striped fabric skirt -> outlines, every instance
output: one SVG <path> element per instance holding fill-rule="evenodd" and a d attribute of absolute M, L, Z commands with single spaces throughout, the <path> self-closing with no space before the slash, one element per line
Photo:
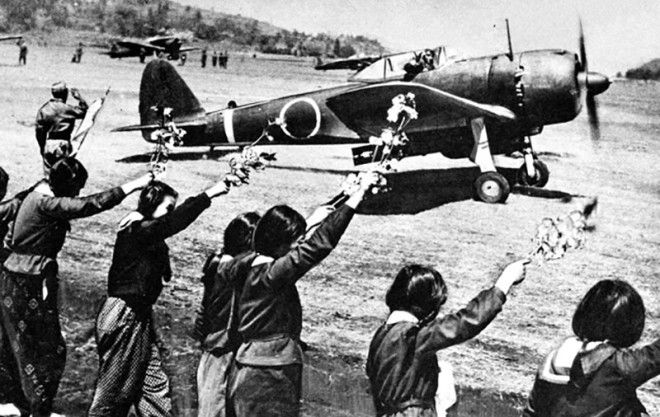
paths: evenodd
<path fill-rule="evenodd" d="M 92 405 L 88 416 L 117 416 L 126 417 L 132 405 L 138 416 L 148 416 L 152 417 L 171 416 L 172 411 L 169 381 L 163 370 L 159 350 L 156 343 L 151 310 L 144 312 L 137 312 L 120 298 L 109 297 L 105 302 L 97 318 L 96 327 L 96 335 L 99 357 L 99 375 Z"/>

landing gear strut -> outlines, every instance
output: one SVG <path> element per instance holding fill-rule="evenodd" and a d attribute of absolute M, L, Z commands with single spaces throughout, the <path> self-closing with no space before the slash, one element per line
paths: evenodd
<path fill-rule="evenodd" d="M 508 180 L 502 175 L 496 171 L 489 145 L 488 138 L 483 118 L 471 119 L 471 126 L 474 139 L 474 145 L 473 150 L 470 156 L 470 160 L 478 165 L 481 171 L 481 175 L 476 180 L 474 184 L 476 197 L 482 201 L 489 203 L 504 203 L 508 197 L 510 190 L 510 186 Z"/>
<path fill-rule="evenodd" d="M 519 169 L 517 179 L 521 185 L 529 186 L 542 187 L 547 184 L 549 177 L 549 170 L 546 164 L 539 160 L 532 148 L 531 138 L 527 136 L 524 139 L 522 152 L 524 156 L 524 163 Z"/>

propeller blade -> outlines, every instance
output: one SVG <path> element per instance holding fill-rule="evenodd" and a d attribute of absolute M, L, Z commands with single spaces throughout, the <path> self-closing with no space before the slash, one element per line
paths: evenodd
<path fill-rule="evenodd" d="M 587 92 L 586 100 L 586 104 L 588 115 L 588 120 L 590 128 L 591 136 L 592 141 L 597 142 L 600 140 L 600 130 L 599 119 L 597 109 L 597 103 L 595 99 L 595 95 Z"/>
<path fill-rule="evenodd" d="M 579 42 L 580 62 L 582 67 L 582 71 L 586 73 L 588 70 L 588 64 L 586 52 L 584 32 L 582 22 L 580 17 L 579 19 Z"/>

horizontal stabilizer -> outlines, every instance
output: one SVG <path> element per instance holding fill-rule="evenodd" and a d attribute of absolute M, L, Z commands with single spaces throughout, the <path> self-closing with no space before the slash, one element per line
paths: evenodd
<path fill-rule="evenodd" d="M 154 124 L 139 125 L 135 125 L 123 126 L 118 128 L 112 129 L 112 132 L 117 132 L 140 131 L 152 131 L 160 128 L 159 124 L 154 123 Z M 198 120 L 184 121 L 174 121 L 177 127 L 181 128 L 192 127 L 202 127 L 206 125 L 206 121 L 203 119 Z"/>

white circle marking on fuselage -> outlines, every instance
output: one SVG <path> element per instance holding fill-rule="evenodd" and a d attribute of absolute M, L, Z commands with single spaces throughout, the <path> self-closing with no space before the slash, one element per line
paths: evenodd
<path fill-rule="evenodd" d="M 311 105 L 314 110 L 315 114 L 316 120 L 315 126 L 311 133 L 305 137 L 297 137 L 293 135 L 288 131 L 286 127 L 286 122 L 281 127 L 282 131 L 288 136 L 294 139 L 300 139 L 309 138 L 316 135 L 320 129 L 321 123 L 321 114 L 320 109 L 317 103 L 312 99 L 308 97 L 302 97 L 290 101 L 285 104 L 282 108 L 279 115 L 280 119 L 285 121 L 285 115 L 287 110 L 294 104 L 298 102 L 305 102 Z"/>

